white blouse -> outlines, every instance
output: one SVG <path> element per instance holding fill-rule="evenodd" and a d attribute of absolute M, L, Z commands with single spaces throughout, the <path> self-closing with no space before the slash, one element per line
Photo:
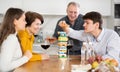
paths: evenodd
<path fill-rule="evenodd" d="M 28 62 L 29 58 L 25 56 L 22 56 L 22 53 L 18 39 L 16 36 L 16 34 L 11 34 L 6 38 L 8 39 L 4 40 L 2 44 L 0 50 L 1 48 L 0 53 L 0 72 L 3 72 L 10 71 L 22 65 L 27 62 Z"/>

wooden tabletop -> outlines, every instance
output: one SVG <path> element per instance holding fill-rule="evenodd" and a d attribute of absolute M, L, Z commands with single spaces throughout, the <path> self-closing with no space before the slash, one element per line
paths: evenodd
<path fill-rule="evenodd" d="M 59 59 L 57 55 L 53 55 L 49 57 L 51 58 L 48 60 L 39 61 L 29 62 L 20 67 L 14 70 L 16 71 L 13 72 L 71 72 L 71 65 L 76 65 L 80 64 L 80 56 L 76 55 L 72 56 L 74 55 L 71 55 L 69 60 L 67 59 L 66 58 L 65 63 L 62 62 L 60 58 Z"/>

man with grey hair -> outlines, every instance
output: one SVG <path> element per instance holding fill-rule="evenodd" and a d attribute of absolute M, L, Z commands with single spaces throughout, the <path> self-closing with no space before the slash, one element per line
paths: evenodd
<path fill-rule="evenodd" d="M 57 39 L 59 35 L 58 36 L 58 31 L 63 31 L 61 27 L 58 25 L 60 21 L 65 21 L 72 29 L 77 30 L 83 30 L 84 29 L 83 26 L 84 20 L 83 22 L 82 15 L 80 13 L 80 5 L 78 3 L 74 2 L 70 2 L 67 6 L 66 13 L 67 11 L 67 15 L 59 20 L 57 23 L 53 36 L 55 39 L 56 37 L 56 41 Z M 75 39 L 69 37 L 69 40 L 73 40 L 74 45 L 73 46 L 69 51 L 69 54 L 72 55 L 77 55 L 81 54 L 81 50 L 82 42 Z"/>

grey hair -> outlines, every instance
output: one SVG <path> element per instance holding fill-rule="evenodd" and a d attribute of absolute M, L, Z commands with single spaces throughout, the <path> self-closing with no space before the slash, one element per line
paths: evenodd
<path fill-rule="evenodd" d="M 80 4 L 76 2 L 71 2 L 66 6 L 69 7 L 70 5 L 74 5 L 78 7 L 79 8 L 80 8 Z"/>

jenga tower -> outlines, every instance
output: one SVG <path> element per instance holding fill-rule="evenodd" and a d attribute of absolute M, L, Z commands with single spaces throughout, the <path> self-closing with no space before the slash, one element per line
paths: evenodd
<path fill-rule="evenodd" d="M 58 38 L 58 42 L 59 52 L 58 51 L 59 58 L 66 58 L 67 57 L 67 53 L 66 55 L 67 51 L 67 47 L 66 49 L 67 45 L 67 41 L 68 39 L 66 35 L 66 32 L 58 32 L 59 36 Z"/>

